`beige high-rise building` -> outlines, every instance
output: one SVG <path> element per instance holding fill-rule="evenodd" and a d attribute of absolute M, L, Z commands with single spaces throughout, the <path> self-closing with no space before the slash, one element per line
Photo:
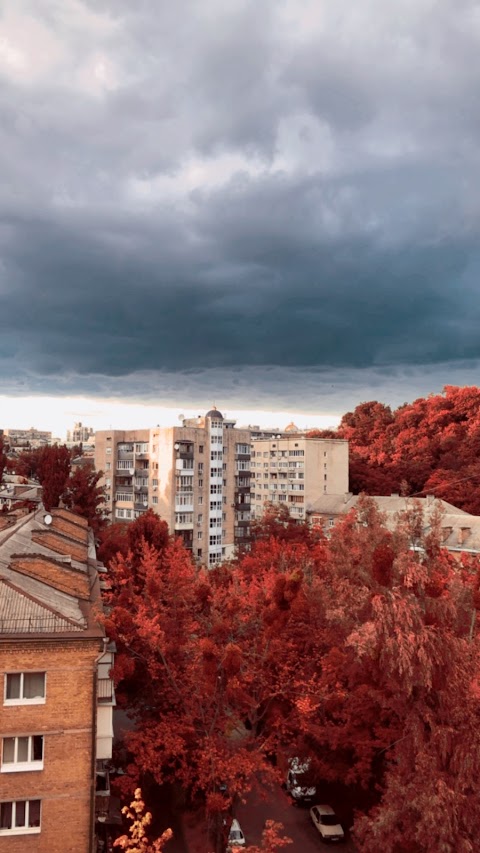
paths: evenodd
<path fill-rule="evenodd" d="M 185 544 L 200 562 L 211 565 L 233 556 L 237 547 L 248 544 L 250 530 L 250 429 L 236 429 L 234 421 L 227 420 L 215 407 L 205 415 L 194 419 L 184 419 L 182 427 L 97 431 L 95 439 L 95 466 L 104 472 L 103 484 L 107 490 L 107 507 L 112 521 L 131 521 L 151 507 L 167 522 L 171 531 L 182 536 Z"/>
<path fill-rule="evenodd" d="M 253 518 L 261 518 L 267 503 L 286 504 L 292 517 L 302 520 L 306 518 L 306 510 L 323 494 L 343 494 L 348 491 L 348 440 L 311 438 L 293 429 L 278 435 L 261 436 L 252 439 L 251 450 L 251 510 Z"/>

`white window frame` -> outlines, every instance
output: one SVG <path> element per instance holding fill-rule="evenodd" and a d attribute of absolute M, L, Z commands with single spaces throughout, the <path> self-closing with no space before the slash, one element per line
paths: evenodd
<path fill-rule="evenodd" d="M 45 743 L 43 735 L 16 736 L 10 735 L 2 737 L 2 751 L 0 772 L 5 773 L 13 772 L 34 771 L 43 770 L 44 766 L 44 753 Z M 19 741 L 24 738 L 28 738 L 28 754 L 29 758 L 25 761 L 18 761 L 18 753 Z M 14 740 L 14 760 L 11 762 L 4 762 L 4 745 L 6 740 Z M 33 760 L 33 746 L 35 737 L 40 737 L 42 740 L 42 759 Z"/>
<path fill-rule="evenodd" d="M 4 706 L 27 705 L 45 704 L 46 700 L 46 689 L 47 685 L 46 672 L 34 670 L 36 671 L 31 671 L 11 672 L 5 673 L 4 684 Z M 24 675 L 38 675 L 43 673 L 44 679 L 44 697 L 23 698 L 24 686 Z M 7 698 L 7 685 L 9 676 L 13 676 L 18 674 L 20 677 L 20 698 Z"/>
<path fill-rule="evenodd" d="M 10 828 L 0 828 L 0 836 L 31 834 L 37 834 L 41 832 L 42 803 L 39 798 L 35 799 L 30 800 L 22 800 L 10 801 L 12 800 L 1 801 L 0 805 L 11 803 L 12 807 L 12 824 L 15 824 L 16 818 L 16 811 L 17 803 L 21 802 L 25 803 L 25 819 L 26 823 L 22 826 L 13 826 Z M 40 821 L 39 826 L 32 827 L 28 826 L 29 819 L 30 805 L 31 802 L 40 802 Z"/>

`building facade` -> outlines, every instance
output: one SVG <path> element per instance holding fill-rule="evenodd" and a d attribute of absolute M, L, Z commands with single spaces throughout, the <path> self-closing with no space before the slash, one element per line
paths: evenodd
<path fill-rule="evenodd" d="M 253 518 L 262 518 L 266 504 L 286 504 L 293 518 L 305 521 L 309 507 L 322 495 L 331 493 L 338 494 L 348 490 L 348 440 L 310 438 L 303 434 L 292 430 L 281 434 L 253 437 L 251 448 L 251 508 Z"/>
<path fill-rule="evenodd" d="M 232 556 L 236 548 L 247 543 L 250 533 L 250 429 L 236 429 L 235 422 L 224 418 L 215 407 L 204 416 L 184 420 L 180 427 L 122 431 L 97 431 L 95 439 L 95 468 L 104 472 L 103 484 L 107 491 L 107 508 L 113 521 L 132 521 L 151 507 L 168 523 L 170 531 L 180 536 L 196 558 L 207 565 L 213 565 Z"/>
<path fill-rule="evenodd" d="M 0 719 L 0 853 L 92 853 L 95 849 L 95 828 L 103 827 L 108 811 L 107 763 L 112 754 L 114 693 L 110 675 L 114 656 L 97 617 L 101 608 L 99 568 L 94 557 L 93 539 L 84 519 L 66 510 L 53 510 L 48 515 L 42 511 L 18 520 L 0 532 L 0 670 L 1 690 Z"/>
<path fill-rule="evenodd" d="M 52 433 L 49 431 L 42 431 L 32 427 L 28 429 L 4 429 L 4 440 L 9 446 L 11 450 L 16 447 L 23 448 L 27 446 L 34 447 L 39 447 L 52 444 Z"/>
<path fill-rule="evenodd" d="M 80 422 L 74 424 L 73 430 L 67 430 L 66 438 L 67 444 L 73 444 L 75 445 L 83 443 L 87 443 L 93 440 L 95 432 L 94 432 L 93 428 L 85 426 Z"/>

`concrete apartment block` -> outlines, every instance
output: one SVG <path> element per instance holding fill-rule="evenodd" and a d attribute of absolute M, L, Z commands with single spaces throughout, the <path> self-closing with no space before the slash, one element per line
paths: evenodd
<path fill-rule="evenodd" d="M 104 472 L 103 484 L 107 490 L 107 507 L 112 521 L 132 521 L 151 507 L 167 522 L 171 531 L 182 537 L 186 546 L 200 562 L 211 565 L 233 556 L 236 548 L 248 543 L 250 514 L 250 429 L 238 429 L 215 408 L 202 417 L 183 420 L 183 426 L 122 431 L 97 431 L 95 441 L 95 467 Z"/>
<path fill-rule="evenodd" d="M 307 519 L 307 510 L 321 495 L 348 491 L 348 440 L 310 438 L 297 432 L 252 438 L 251 463 L 251 495 L 252 517 L 261 518 L 267 503 L 286 505 L 293 517 L 302 520 Z"/>

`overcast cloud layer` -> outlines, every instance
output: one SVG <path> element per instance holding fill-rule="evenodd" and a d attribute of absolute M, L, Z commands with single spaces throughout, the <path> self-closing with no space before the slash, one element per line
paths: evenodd
<path fill-rule="evenodd" d="M 370 398 L 390 382 L 392 402 L 402 388 L 438 390 L 444 382 L 475 380 L 480 350 L 480 196 L 480 7 L 470 0 L 334 0 L 198 0 L 3 0 L 0 17 L 0 388 L 9 393 L 84 393 L 169 398 L 215 392 L 252 407 L 257 397 L 312 408 L 333 387 L 343 396 L 340 411 L 359 395 Z"/>

